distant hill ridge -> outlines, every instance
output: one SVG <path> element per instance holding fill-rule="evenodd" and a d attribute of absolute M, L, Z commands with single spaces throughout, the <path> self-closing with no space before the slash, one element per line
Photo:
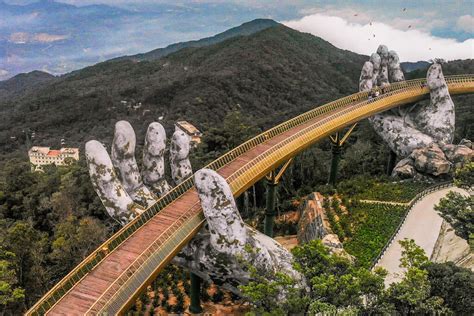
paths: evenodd
<path fill-rule="evenodd" d="M 144 53 L 133 55 L 119 57 L 111 60 L 121 60 L 128 59 L 137 61 L 150 60 L 155 60 L 161 58 L 185 48 L 193 47 L 194 48 L 207 46 L 215 44 L 237 36 L 247 36 L 258 32 L 273 26 L 279 25 L 279 23 L 270 19 L 257 19 L 241 24 L 241 25 L 227 30 L 214 36 L 190 41 L 172 44 L 164 48 L 160 48 Z"/>
<path fill-rule="evenodd" d="M 32 90 L 39 88 L 43 86 L 56 78 L 56 77 L 48 73 L 41 71 L 36 70 L 28 73 L 22 73 L 15 76 L 7 80 L 0 81 L 0 99 L 4 99 L 27 93 Z"/>

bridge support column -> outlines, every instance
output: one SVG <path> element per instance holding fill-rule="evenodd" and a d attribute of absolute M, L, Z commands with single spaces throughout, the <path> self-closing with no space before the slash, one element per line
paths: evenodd
<path fill-rule="evenodd" d="M 328 183 L 333 186 L 336 186 L 337 182 L 337 177 L 339 161 L 340 161 L 341 149 L 343 145 L 350 135 L 354 129 L 357 124 L 356 122 L 345 134 L 341 139 L 339 131 L 333 136 L 329 136 L 332 144 L 332 157 L 330 170 L 329 174 Z"/>
<path fill-rule="evenodd" d="M 293 158 L 290 158 L 283 166 L 277 174 L 275 170 L 271 171 L 269 175 L 266 176 L 267 181 L 266 192 L 266 207 L 264 223 L 264 234 L 272 238 L 274 234 L 274 222 L 276 214 L 276 189 L 280 179 L 291 163 Z"/>
<path fill-rule="evenodd" d="M 273 170 L 270 174 L 271 179 L 267 178 L 266 197 L 266 207 L 264 223 L 264 234 L 270 237 L 273 237 L 274 221 L 276 213 L 275 214 L 276 204 L 276 188 L 278 184 L 274 180 L 274 176 L 275 172 Z"/>
<path fill-rule="evenodd" d="M 190 290 L 190 302 L 189 311 L 194 314 L 197 314 L 202 312 L 203 310 L 201 306 L 200 298 L 200 294 L 201 278 L 195 274 L 194 273 L 190 273 L 190 279 L 191 283 Z"/>
<path fill-rule="evenodd" d="M 393 169 L 394 169 L 397 157 L 396 153 L 394 151 L 390 150 L 389 156 L 388 158 L 387 169 L 386 171 L 388 176 L 391 176 Z"/>
<path fill-rule="evenodd" d="M 332 146 L 332 156 L 330 170 L 328 182 L 328 184 L 333 185 L 331 186 L 336 186 L 337 180 L 337 174 L 340 157 L 341 152 L 341 148 L 342 146 L 338 143 L 333 141 Z M 340 133 L 336 133 L 336 137 L 338 137 Z"/>

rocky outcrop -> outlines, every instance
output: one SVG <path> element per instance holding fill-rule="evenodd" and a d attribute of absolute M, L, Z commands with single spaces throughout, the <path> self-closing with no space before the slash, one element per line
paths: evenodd
<path fill-rule="evenodd" d="M 467 146 L 463 145 L 459 145 L 445 144 L 447 145 L 442 145 L 441 149 L 442 149 L 447 158 L 453 165 L 455 169 L 461 168 L 467 163 L 474 160 L 474 151 Z"/>
<path fill-rule="evenodd" d="M 414 149 L 408 157 L 400 160 L 393 170 L 392 176 L 397 176 L 403 179 L 408 178 L 426 178 L 426 175 L 438 177 L 438 176 L 449 175 L 456 169 L 461 168 L 467 163 L 474 160 L 474 151 L 468 147 L 463 145 L 444 144 L 440 147 L 437 143 L 433 143 L 428 146 Z"/>
<path fill-rule="evenodd" d="M 450 224 L 443 220 L 438 238 L 434 247 L 430 260 L 438 263 L 442 263 L 450 261 L 455 263 L 458 266 L 470 269 L 474 272 L 474 253 L 471 249 L 467 241 L 456 235 L 454 230 Z"/>
<path fill-rule="evenodd" d="M 418 148 L 413 151 L 409 157 L 413 159 L 415 168 L 420 172 L 430 174 L 436 176 L 449 173 L 452 165 L 446 158 L 442 150 L 435 143 L 427 147 Z"/>
<path fill-rule="evenodd" d="M 436 61 L 427 71 L 427 85 L 419 88 L 428 88 L 430 92 L 430 105 L 416 107 L 411 105 L 405 106 L 378 114 L 368 119 L 374 129 L 385 141 L 396 155 L 402 159 L 393 170 L 393 175 L 404 178 L 413 177 L 435 177 L 448 174 L 468 161 L 472 161 L 473 153 L 470 141 L 464 140 L 469 146 L 453 145 L 455 115 L 454 108 L 442 70 L 441 64 Z M 371 55 L 370 60 L 363 65 L 361 73 L 359 87 L 360 91 L 367 91 L 377 87 L 383 87 L 389 84 L 389 80 L 393 82 L 404 81 L 404 76 L 400 66 L 398 55 L 393 51 L 389 51 L 385 45 L 380 45 L 376 53 Z"/>
<path fill-rule="evenodd" d="M 336 234 L 331 233 L 326 235 L 321 239 L 323 245 L 327 246 L 331 254 L 335 254 L 342 257 L 347 259 L 350 261 L 354 262 L 355 258 L 348 253 L 344 250 L 343 245 L 339 238 Z"/>
<path fill-rule="evenodd" d="M 417 173 L 416 168 L 415 170 L 413 159 L 409 158 L 405 158 L 401 160 L 400 160 L 394 168 L 392 172 L 392 176 L 402 178 L 400 179 L 405 179 L 414 178 Z"/>
<path fill-rule="evenodd" d="M 314 192 L 307 196 L 304 201 L 301 205 L 299 210 L 300 214 L 300 218 L 298 222 L 297 235 L 298 243 L 303 244 L 315 239 L 321 239 L 328 234 L 330 229 L 325 218 L 323 220 L 324 214 L 318 193 Z"/>
<path fill-rule="evenodd" d="M 343 245 L 338 236 L 332 232 L 331 228 L 324 209 L 321 202 L 323 198 L 321 194 L 317 192 L 313 192 L 307 196 L 301 206 L 299 211 L 301 215 L 298 224 L 297 236 L 298 244 L 303 244 L 316 239 L 320 239 L 325 246 L 329 249 L 330 253 L 336 254 L 346 258 L 352 261 L 355 259 L 343 249 Z"/>

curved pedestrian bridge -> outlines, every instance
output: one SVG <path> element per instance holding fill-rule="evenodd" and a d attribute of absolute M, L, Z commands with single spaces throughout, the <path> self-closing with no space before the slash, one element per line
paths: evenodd
<path fill-rule="evenodd" d="M 112 315 L 126 311 L 143 288 L 148 285 L 191 238 L 199 231 L 205 221 L 192 176 L 155 202 L 153 206 L 120 230 L 90 255 L 40 299 L 27 313 L 27 315 L 98 315 Z M 424 78 L 392 84 L 384 93 L 368 101 L 368 92 L 361 92 L 342 98 L 309 111 L 266 131 L 225 154 L 207 166 L 225 177 L 236 197 L 272 170 L 318 141 L 347 126 L 380 112 L 429 97 L 429 92 Z M 454 95 L 474 92 L 474 75 L 446 76 L 450 93 Z"/>

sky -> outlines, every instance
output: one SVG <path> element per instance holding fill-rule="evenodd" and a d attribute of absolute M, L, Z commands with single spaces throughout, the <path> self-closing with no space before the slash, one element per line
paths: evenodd
<path fill-rule="evenodd" d="M 310 33 L 323 38 L 338 47 L 369 56 L 382 43 L 399 53 L 401 61 L 414 61 L 441 58 L 448 60 L 474 58 L 474 1 L 444 0 L 389 1 L 373 0 L 346 1 L 334 0 L 276 0 L 272 1 L 242 0 L 195 0 L 189 1 L 173 0 L 56 0 L 43 0 L 39 3 L 33 0 L 0 0 L 0 81 L 19 73 L 37 69 L 56 74 L 64 73 L 115 57 L 145 52 L 177 42 L 207 37 L 256 18 L 271 18 L 297 30 Z"/>

